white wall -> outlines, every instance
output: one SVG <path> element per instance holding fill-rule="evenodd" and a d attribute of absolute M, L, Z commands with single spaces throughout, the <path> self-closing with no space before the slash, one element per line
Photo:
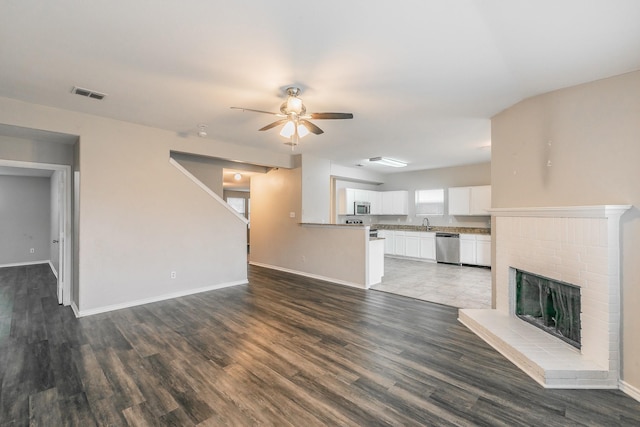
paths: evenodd
<path fill-rule="evenodd" d="M 496 115 L 492 120 L 492 207 L 560 206 L 610 204 L 632 204 L 632 208 L 621 219 L 622 263 L 622 379 L 640 394 L 640 304 L 640 219 L 640 188 L 638 184 L 640 157 L 640 71 L 548 93 L 525 100 Z"/>
<path fill-rule="evenodd" d="M 50 179 L 41 177 L 7 176 L 0 175 L 0 265 L 7 265 L 48 261 L 50 254 L 49 248 L 50 228 Z M 30 248 L 34 248 L 34 253 L 30 253 Z"/>
<path fill-rule="evenodd" d="M 241 159 L 248 162 L 288 168 L 291 163 L 289 156 L 197 137 L 183 138 L 171 132 L 88 115 L 0 98 L 0 122 L 23 127 L 76 135 L 80 136 L 77 167 L 81 170 L 80 199 L 78 226 L 78 288 L 75 302 L 82 313 L 90 313 L 130 303 L 147 301 L 177 294 L 193 292 L 209 287 L 246 281 L 246 225 L 223 206 L 218 204 L 169 163 L 170 150 L 215 157 Z M 177 279 L 170 279 L 170 271 L 177 271 Z"/>

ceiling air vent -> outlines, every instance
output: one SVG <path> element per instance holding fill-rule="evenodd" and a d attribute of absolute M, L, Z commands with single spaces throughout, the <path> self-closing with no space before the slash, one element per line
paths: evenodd
<path fill-rule="evenodd" d="M 82 96 L 92 98 L 97 100 L 101 100 L 105 98 L 107 95 L 96 91 L 82 88 L 76 86 L 72 89 L 72 93 Z"/>

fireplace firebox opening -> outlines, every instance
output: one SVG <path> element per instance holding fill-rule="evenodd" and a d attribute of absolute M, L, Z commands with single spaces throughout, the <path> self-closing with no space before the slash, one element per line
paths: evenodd
<path fill-rule="evenodd" d="M 581 329 L 580 316 L 581 312 L 580 295 L 580 287 L 521 270 L 515 269 L 516 277 L 516 295 L 515 314 L 523 320 L 555 336 L 577 348 L 581 349 Z"/>

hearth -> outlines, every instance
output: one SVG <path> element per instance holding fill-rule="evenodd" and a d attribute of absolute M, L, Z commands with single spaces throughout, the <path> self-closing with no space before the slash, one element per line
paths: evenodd
<path fill-rule="evenodd" d="M 462 309 L 459 313 L 459 320 L 544 386 L 555 388 L 618 388 L 620 368 L 620 217 L 631 207 L 626 205 L 523 208 L 492 208 L 495 255 L 493 263 L 495 310 Z M 517 314 L 519 309 L 525 317 L 540 318 L 535 322 L 525 321 Z M 568 285 L 563 293 L 557 293 L 557 283 Z M 546 332 L 544 328 L 559 332 L 557 337 Z M 515 271 L 534 273 L 535 278 Z M 522 289 L 523 282 L 532 289 Z M 545 323 L 543 328 L 532 323 Z M 565 311 L 557 315 L 558 308 Z"/>
<path fill-rule="evenodd" d="M 580 297 L 580 287 L 524 271 L 515 269 L 516 290 L 515 295 L 515 313 L 517 317 L 568 343 L 577 348 L 581 348 Z"/>

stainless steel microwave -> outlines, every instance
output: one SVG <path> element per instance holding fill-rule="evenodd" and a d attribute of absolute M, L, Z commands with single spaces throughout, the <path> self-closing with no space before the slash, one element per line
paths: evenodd
<path fill-rule="evenodd" d="M 354 202 L 354 214 L 357 215 L 368 215 L 372 212 L 369 211 L 371 210 L 369 202 L 361 202 L 358 201 Z"/>

